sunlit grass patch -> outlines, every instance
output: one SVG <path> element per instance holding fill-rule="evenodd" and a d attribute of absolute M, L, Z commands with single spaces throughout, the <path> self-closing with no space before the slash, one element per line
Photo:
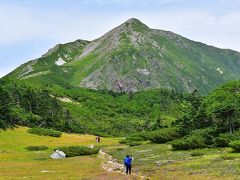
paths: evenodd
<path fill-rule="evenodd" d="M 53 152 L 55 148 L 63 146 L 70 146 L 77 145 L 88 146 L 96 144 L 95 140 L 95 136 L 89 135 L 68 134 L 64 133 L 59 138 L 35 135 L 27 133 L 28 128 L 24 127 L 20 127 L 12 130 L 0 131 L 0 179 L 16 179 L 20 177 L 22 178 L 39 179 L 72 179 L 91 178 L 100 176 L 103 177 L 110 178 L 115 176 L 120 178 L 121 175 L 110 174 L 106 172 L 102 169 L 102 160 L 95 155 L 81 157 L 77 157 L 69 158 L 58 160 L 53 160 L 49 157 Z M 111 138 L 102 138 L 101 143 L 97 143 L 98 145 L 102 146 L 117 145 L 119 140 Z M 28 146 L 42 146 L 44 145 L 50 148 L 43 151 L 29 151 L 25 148 Z"/>

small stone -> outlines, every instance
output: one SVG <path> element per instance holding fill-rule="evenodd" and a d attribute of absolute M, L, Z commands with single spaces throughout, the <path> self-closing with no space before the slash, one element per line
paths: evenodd
<path fill-rule="evenodd" d="M 112 168 L 108 168 L 107 170 L 108 172 L 112 172 L 114 170 Z"/>

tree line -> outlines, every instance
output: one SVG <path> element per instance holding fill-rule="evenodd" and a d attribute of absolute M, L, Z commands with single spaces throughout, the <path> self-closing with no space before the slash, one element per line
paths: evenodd
<path fill-rule="evenodd" d="M 0 79 L 0 128 L 4 129 L 16 125 L 24 125 L 32 127 L 36 126 L 40 127 L 53 128 L 61 131 L 81 133 L 89 133 L 101 135 L 106 135 L 123 136 L 130 133 L 155 131 L 163 128 L 172 127 L 177 127 L 183 135 L 187 135 L 197 129 L 213 128 L 216 134 L 229 132 L 233 133 L 240 128 L 240 82 L 236 81 L 230 82 L 218 88 L 206 96 L 202 96 L 196 92 L 188 94 L 182 94 L 171 90 L 161 89 L 151 90 L 128 94 L 105 91 L 98 91 L 74 87 L 62 88 L 55 85 L 45 86 L 41 85 L 37 86 L 23 81 L 8 79 Z M 74 103 L 66 103 L 59 101 L 58 97 L 69 97 Z"/>
<path fill-rule="evenodd" d="M 67 130 L 71 131 L 71 127 L 74 123 L 73 119 L 69 113 L 69 110 L 63 107 L 58 99 L 50 94 L 50 92 L 46 90 L 37 89 L 28 86 L 20 81 L 11 80 L 7 79 L 1 79 L 0 82 L 0 128 L 5 129 L 9 127 L 13 127 L 15 125 L 23 125 L 32 127 L 34 126 L 45 127 L 49 127 L 60 130 Z"/>

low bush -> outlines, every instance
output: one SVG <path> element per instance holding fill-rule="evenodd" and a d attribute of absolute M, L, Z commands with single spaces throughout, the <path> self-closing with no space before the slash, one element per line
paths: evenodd
<path fill-rule="evenodd" d="M 143 142 L 144 141 L 140 141 L 138 138 L 137 141 L 132 140 L 134 141 L 131 140 L 133 139 L 123 139 L 119 140 L 120 145 L 121 144 L 125 144 L 131 146 L 137 146 L 142 144 Z"/>
<path fill-rule="evenodd" d="M 190 136 L 198 136 L 203 138 L 204 139 L 204 143 L 207 145 L 211 145 L 214 144 L 214 136 L 216 136 L 215 134 L 215 130 L 211 128 L 207 128 L 205 129 L 199 129 L 195 130 L 190 133 Z"/>
<path fill-rule="evenodd" d="M 192 152 L 191 155 L 192 156 L 200 156 L 204 155 L 204 153 L 199 151 L 194 151 L 196 152 Z"/>
<path fill-rule="evenodd" d="M 121 139 L 120 141 L 119 139 L 119 143 L 122 144 L 127 144 L 129 142 L 125 139 Z"/>
<path fill-rule="evenodd" d="M 62 151 L 66 154 L 66 158 L 67 157 L 82 156 L 87 155 L 97 154 L 99 152 L 99 148 L 98 147 L 90 148 L 92 147 L 78 146 L 65 146 L 67 147 L 61 147 L 57 149 L 61 151 Z"/>
<path fill-rule="evenodd" d="M 58 131 L 52 130 L 54 129 L 49 129 L 41 128 L 35 127 L 37 128 L 32 128 L 28 130 L 28 133 L 34 134 L 42 136 L 46 136 L 59 137 L 63 134 L 62 133 Z"/>
<path fill-rule="evenodd" d="M 230 142 L 230 139 L 223 137 L 218 137 L 214 139 L 214 146 L 217 147 L 227 147 Z"/>
<path fill-rule="evenodd" d="M 94 132 L 93 134 L 97 136 L 104 137 L 112 137 L 112 136 L 104 132 Z"/>
<path fill-rule="evenodd" d="M 128 137 L 124 140 L 129 141 L 144 141 L 144 138 L 140 137 L 132 136 Z"/>
<path fill-rule="evenodd" d="M 200 129 L 192 131 L 189 135 L 182 138 L 174 141 L 169 144 L 171 144 L 173 149 L 176 150 L 186 150 L 190 149 L 203 148 L 213 144 L 214 140 L 214 135 L 215 131 L 214 130 L 210 128 L 205 128 L 207 129 Z"/>
<path fill-rule="evenodd" d="M 163 128 L 165 129 L 161 129 L 156 131 L 149 132 L 146 137 L 149 140 L 154 143 L 165 143 L 171 141 L 180 137 L 180 134 L 177 128 Z"/>
<path fill-rule="evenodd" d="M 235 140 L 239 140 L 240 137 L 239 134 L 240 136 L 239 132 L 235 132 L 237 133 L 232 134 L 234 133 L 228 133 L 220 134 L 219 137 L 215 138 L 214 141 L 214 145 L 217 147 L 228 147 L 230 142 Z"/>
<path fill-rule="evenodd" d="M 141 141 L 131 141 L 133 142 L 128 142 L 127 145 L 132 146 L 137 146 L 142 145 L 143 142 Z"/>
<path fill-rule="evenodd" d="M 189 137 L 185 137 L 171 142 L 170 144 L 171 144 L 173 149 L 176 150 L 186 150 L 190 149 L 203 148 L 207 146 L 204 141 L 204 138 L 200 136 L 187 136 Z"/>
<path fill-rule="evenodd" d="M 149 140 L 147 138 L 147 134 L 150 132 L 141 131 L 143 132 L 137 132 L 132 134 L 130 137 L 135 137 L 142 138 L 144 140 Z"/>
<path fill-rule="evenodd" d="M 229 146 L 234 150 L 232 151 L 239 152 L 240 152 L 240 140 L 235 140 L 237 141 L 233 141 L 229 143 Z"/>
<path fill-rule="evenodd" d="M 48 148 L 47 146 L 29 146 L 25 148 L 30 151 L 37 151 L 49 149 Z"/>

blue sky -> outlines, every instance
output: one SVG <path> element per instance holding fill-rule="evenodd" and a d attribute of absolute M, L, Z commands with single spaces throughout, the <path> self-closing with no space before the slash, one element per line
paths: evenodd
<path fill-rule="evenodd" d="M 0 0 L 0 77 L 8 73 L 23 63 L 40 56 L 50 48 L 59 43 L 63 43 L 80 39 L 92 40 L 100 36 L 130 18 L 134 17 L 139 19 L 151 28 L 169 30 L 182 35 L 193 40 L 199 41 L 222 48 L 234 49 L 240 51 L 240 0 Z"/>

